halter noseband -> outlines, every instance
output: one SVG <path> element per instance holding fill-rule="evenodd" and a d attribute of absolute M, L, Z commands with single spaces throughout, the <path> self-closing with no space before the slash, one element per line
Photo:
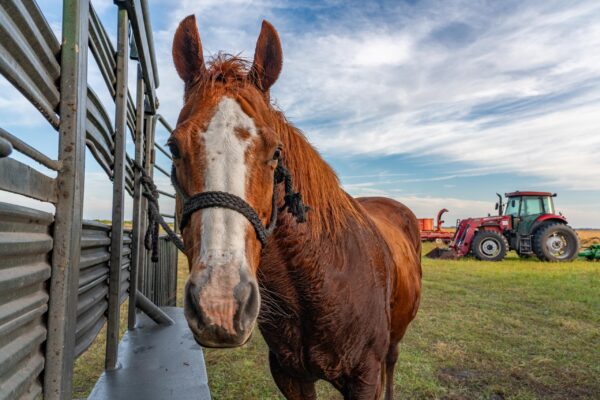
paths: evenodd
<path fill-rule="evenodd" d="M 306 221 L 306 212 L 310 209 L 302 201 L 302 197 L 300 193 L 293 191 L 291 175 L 279 162 L 274 173 L 274 183 L 272 201 L 272 212 L 267 226 L 263 225 L 259 216 L 252 206 L 240 197 L 231 193 L 219 191 L 208 191 L 189 196 L 182 190 L 177 181 L 175 164 L 172 165 L 171 179 L 172 183 L 177 193 L 183 198 L 183 206 L 180 224 L 181 231 L 188 225 L 193 213 L 199 210 L 209 208 L 224 208 L 236 211 L 244 216 L 251 223 L 262 246 L 266 246 L 268 238 L 275 228 L 278 212 L 285 209 L 295 217 L 298 223 L 302 223 Z M 284 206 L 279 210 L 277 208 L 277 185 L 283 181 L 285 184 Z"/>

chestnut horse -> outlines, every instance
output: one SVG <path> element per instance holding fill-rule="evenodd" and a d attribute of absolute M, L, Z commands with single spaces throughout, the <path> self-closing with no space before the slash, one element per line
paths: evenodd
<path fill-rule="evenodd" d="M 256 323 L 268 345 L 271 374 L 286 399 L 315 399 L 315 380 L 327 380 L 348 399 L 377 399 L 386 387 L 386 399 L 393 398 L 393 374 L 398 355 L 398 344 L 418 309 L 421 289 L 421 248 L 417 220 L 408 208 L 394 200 L 383 198 L 352 198 L 340 186 L 337 176 L 299 130 L 286 121 L 285 116 L 271 105 L 269 90 L 279 76 L 282 66 L 282 49 L 277 32 L 267 21 L 263 22 L 252 64 L 233 56 L 218 55 L 205 64 L 196 21 L 192 14 L 181 22 L 174 37 L 173 57 L 176 70 L 185 84 L 184 103 L 175 130 L 168 142 L 174 159 L 173 181 L 178 191 L 178 217 L 187 220 L 182 230 L 190 272 L 185 291 L 185 314 L 196 341 L 207 347 L 232 347 L 246 344 Z M 303 223 L 301 216 L 282 209 L 298 191 L 310 208 Z M 279 182 L 284 171 L 290 171 L 285 184 Z"/>

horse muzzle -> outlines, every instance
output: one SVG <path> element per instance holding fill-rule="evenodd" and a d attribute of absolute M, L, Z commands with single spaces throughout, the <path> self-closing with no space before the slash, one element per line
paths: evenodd
<path fill-rule="evenodd" d="M 186 284 L 184 310 L 187 321 L 196 341 L 204 347 L 224 348 L 241 346 L 248 341 L 254 328 L 260 306 L 260 297 L 257 283 L 255 278 L 249 276 L 247 267 L 230 265 L 209 266 L 199 269 L 200 273 L 192 273 Z"/>

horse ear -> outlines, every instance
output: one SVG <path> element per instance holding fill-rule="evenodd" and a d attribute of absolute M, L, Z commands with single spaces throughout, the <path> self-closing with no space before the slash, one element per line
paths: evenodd
<path fill-rule="evenodd" d="M 261 90 L 266 93 L 268 92 L 270 87 L 275 83 L 281 71 L 283 58 L 280 40 L 277 32 L 273 26 L 267 21 L 263 20 L 260 34 L 256 46 L 253 65 L 250 72 L 250 76 L 256 86 Z"/>
<path fill-rule="evenodd" d="M 203 74 L 205 70 L 202 47 L 196 22 L 195 15 L 190 15 L 181 21 L 177 29 L 174 37 L 172 50 L 173 60 L 177 71 L 180 77 L 187 85 L 195 80 L 199 76 Z"/>

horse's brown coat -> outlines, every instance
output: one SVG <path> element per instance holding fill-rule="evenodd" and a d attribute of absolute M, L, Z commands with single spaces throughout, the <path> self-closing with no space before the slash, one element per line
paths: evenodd
<path fill-rule="evenodd" d="M 176 161 L 179 182 L 189 194 L 202 189 L 202 159 L 195 150 L 203 142 L 196 137 L 210 118 L 210 111 L 222 96 L 232 96 L 255 122 L 261 137 L 246 155 L 249 167 L 248 200 L 266 222 L 270 214 L 274 163 L 264 164 L 277 146 L 283 146 L 283 163 L 291 173 L 295 186 L 311 209 L 306 223 L 298 224 L 288 213 L 280 213 L 276 229 L 263 250 L 249 226 L 246 242 L 251 264 L 259 282 L 262 298 L 259 327 L 269 347 L 269 358 L 272 374 L 279 388 L 288 399 L 315 399 L 314 382 L 318 379 L 328 380 L 349 399 L 374 399 L 380 396 L 386 381 L 387 398 L 392 398 L 393 370 L 398 354 L 398 344 L 418 309 L 421 288 L 420 243 L 417 220 L 410 210 L 398 202 L 383 198 L 353 198 L 343 191 L 335 174 L 301 133 L 270 105 L 268 88 L 275 82 L 281 68 L 281 46 L 274 27 L 265 22 L 258 42 L 254 63 L 250 68 L 238 58 L 218 56 L 205 68 L 194 17 L 187 17 L 180 26 L 174 39 L 174 59 L 178 72 L 186 84 L 185 103 L 172 139 L 181 148 L 182 158 Z M 183 234 L 192 271 L 199 240 L 199 217 L 195 216 Z M 279 187 L 278 204 L 282 205 L 283 190 Z"/>

